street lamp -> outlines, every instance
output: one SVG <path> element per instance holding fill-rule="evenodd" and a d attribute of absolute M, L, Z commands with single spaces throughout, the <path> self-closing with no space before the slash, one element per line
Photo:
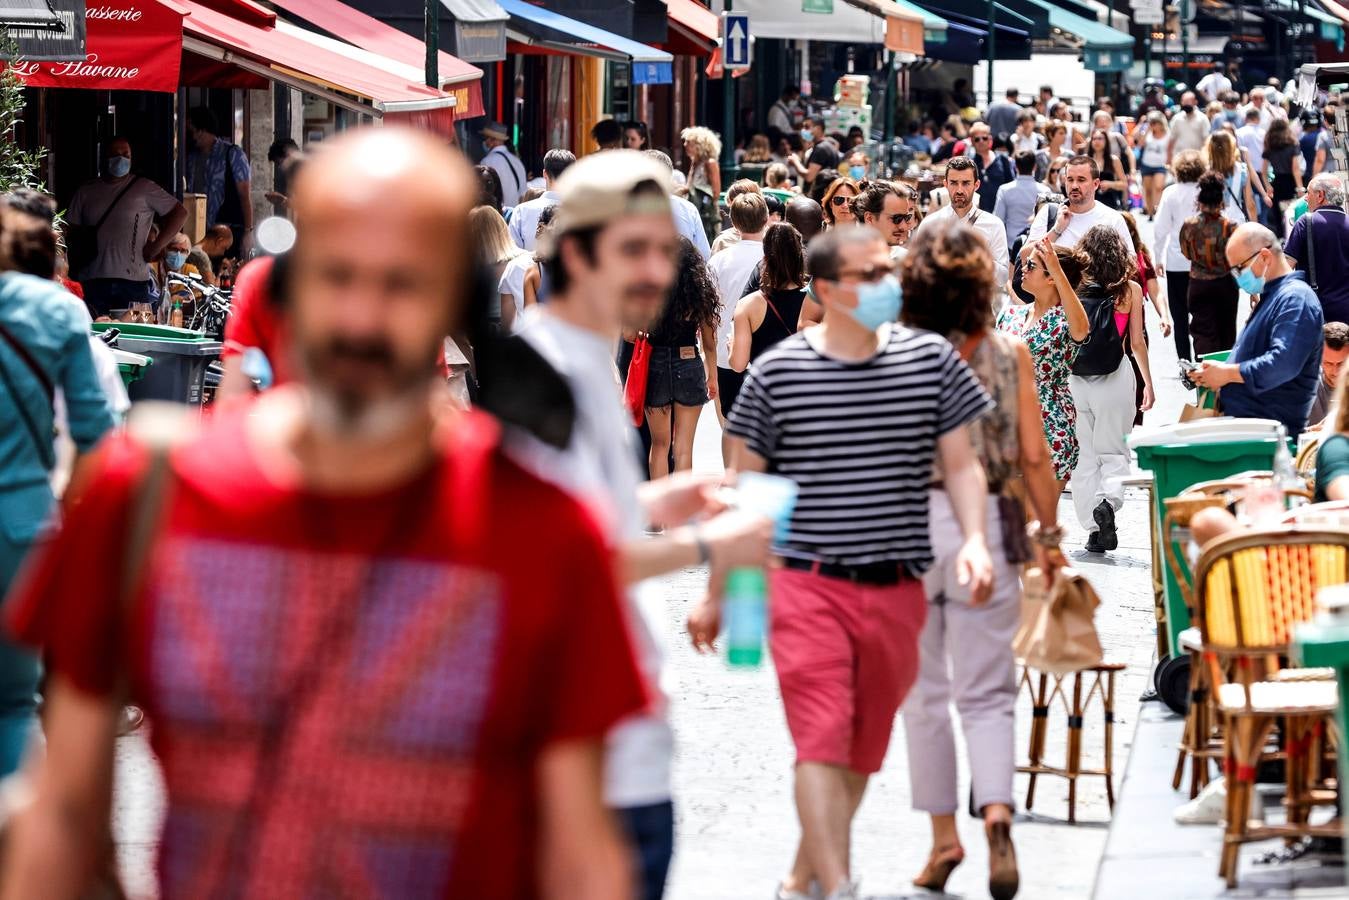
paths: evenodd
<path fill-rule="evenodd" d="M 723 115 L 722 154 L 720 165 L 722 172 L 722 184 L 728 184 L 736 169 L 734 153 L 734 90 L 732 70 L 726 65 L 727 61 L 726 55 L 728 41 L 724 39 L 722 47 Z M 732 0 L 724 0 L 724 13 L 732 13 Z"/>

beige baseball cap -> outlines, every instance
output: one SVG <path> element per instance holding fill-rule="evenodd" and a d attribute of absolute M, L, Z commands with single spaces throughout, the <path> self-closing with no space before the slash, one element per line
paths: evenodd
<path fill-rule="evenodd" d="M 669 170 L 642 152 L 631 150 L 612 150 L 589 155 L 567 168 L 559 178 L 555 188 L 560 197 L 553 225 L 555 235 L 602 226 L 624 215 L 651 213 L 670 214 L 671 179 Z M 653 182 L 660 190 L 637 192 L 638 187 Z"/>

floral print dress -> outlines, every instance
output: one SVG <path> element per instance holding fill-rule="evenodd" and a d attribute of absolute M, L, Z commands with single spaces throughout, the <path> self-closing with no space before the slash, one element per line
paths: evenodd
<path fill-rule="evenodd" d="M 1052 307 L 1037 319 L 1032 319 L 1033 304 L 1007 306 L 999 316 L 996 323 L 997 330 L 1017 336 L 1027 344 L 1033 361 L 1038 397 L 1042 410 L 1045 434 L 1056 478 L 1067 481 L 1078 462 L 1079 450 L 1076 429 L 1076 412 L 1069 385 L 1070 370 L 1082 345 L 1072 339 L 1064 310 L 1059 306 Z"/>

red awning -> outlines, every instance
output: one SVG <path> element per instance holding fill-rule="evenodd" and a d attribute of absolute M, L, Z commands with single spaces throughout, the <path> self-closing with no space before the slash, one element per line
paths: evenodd
<path fill-rule="evenodd" d="M 669 25 L 674 33 L 667 43 L 667 49 L 674 45 L 672 52 L 687 49 L 695 49 L 701 53 L 707 53 L 716 48 L 719 42 L 719 18 L 707 8 L 695 0 L 667 0 Z"/>
<path fill-rule="evenodd" d="M 102 0 L 97 4 L 86 7 L 86 58 L 82 61 L 41 62 L 24 61 L 13 67 L 27 85 L 32 87 L 175 92 L 179 85 L 184 9 L 169 0 Z"/>
<path fill-rule="evenodd" d="M 183 50 L 319 96 L 342 107 L 379 116 L 391 113 L 423 112 L 452 108 L 455 98 L 418 82 L 413 67 L 278 21 L 273 28 L 250 24 L 208 8 L 201 0 L 180 0 L 189 13 L 183 24 Z"/>
<path fill-rule="evenodd" d="M 424 60 L 426 49 L 424 42 L 345 4 L 331 0 L 274 0 L 276 6 L 320 30 L 363 49 L 392 59 L 409 63 Z M 441 50 L 438 55 L 438 72 L 441 88 L 456 96 L 455 115 L 460 119 L 484 115 L 481 86 L 482 70 Z"/>

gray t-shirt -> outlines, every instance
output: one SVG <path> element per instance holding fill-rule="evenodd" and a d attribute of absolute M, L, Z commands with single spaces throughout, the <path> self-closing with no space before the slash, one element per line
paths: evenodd
<path fill-rule="evenodd" d="M 179 202 L 151 180 L 130 175 L 138 179 L 128 188 L 124 178 L 113 181 L 97 179 L 87 182 L 76 191 L 67 214 L 68 221 L 75 225 L 95 226 L 122 191 L 126 191 L 99 230 L 95 257 L 82 272 L 72 274 L 79 280 L 109 278 L 142 282 L 148 280 L 147 262 L 143 255 L 143 249 L 149 238 L 150 227 L 156 217 L 167 215 Z"/>

